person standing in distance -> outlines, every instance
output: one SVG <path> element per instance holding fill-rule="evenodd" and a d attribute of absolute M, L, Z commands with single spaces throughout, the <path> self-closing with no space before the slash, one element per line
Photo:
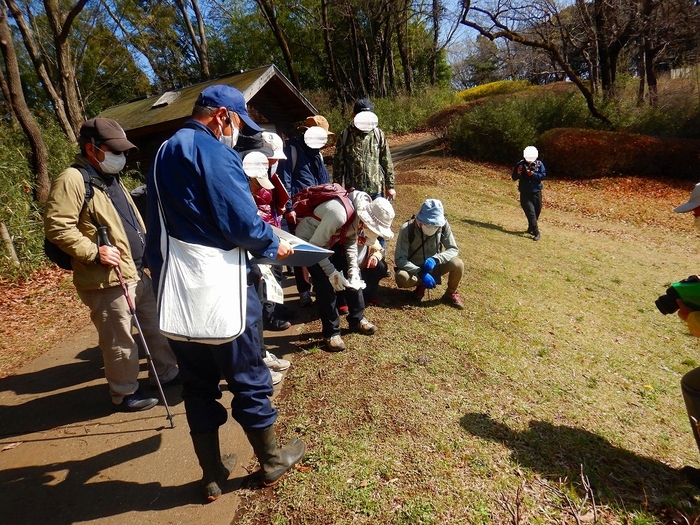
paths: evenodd
<path fill-rule="evenodd" d="M 158 192 L 169 235 L 185 242 L 228 250 L 241 247 L 258 257 L 283 259 L 293 252 L 290 244 L 278 238 L 258 214 L 239 155 L 234 149 L 239 133 L 245 128 L 248 135 L 261 130 L 248 114 L 244 97 L 238 90 L 226 85 L 212 85 L 203 90 L 195 103 L 191 119 L 162 146 L 148 178 L 149 224 L 152 228 L 147 241 L 147 256 L 157 283 L 163 266 L 160 224 L 158 213 Z M 218 428 L 227 421 L 227 411 L 218 401 L 222 396 L 219 385 L 223 376 L 233 396 L 231 407 L 232 417 L 241 425 L 259 461 L 264 485 L 273 485 L 304 456 L 305 446 L 301 440 L 294 440 L 284 447 L 278 447 L 274 427 L 278 414 L 269 401 L 273 391 L 270 373 L 261 355 L 258 327 L 262 314 L 260 301 L 254 285 L 249 279 L 246 297 L 246 323 L 244 332 L 230 343 L 214 344 L 171 340 L 171 345 L 177 357 L 183 381 L 183 398 L 193 446 L 203 473 L 201 482 L 204 498 L 211 502 L 221 495 L 221 488 L 235 465 L 236 457 L 221 457 Z M 193 301 L 193 297 L 183 296 L 181 301 Z"/>
<path fill-rule="evenodd" d="M 542 182 L 546 177 L 546 170 L 544 164 L 538 158 L 538 150 L 533 146 L 529 146 L 524 149 L 523 154 L 524 158 L 515 164 L 512 174 L 512 180 L 518 180 L 518 188 L 520 195 L 520 203 L 528 222 L 528 228 L 527 233 L 532 235 L 533 240 L 538 241 L 540 237 L 538 222 L 542 207 Z"/>
<path fill-rule="evenodd" d="M 98 343 L 104 362 L 104 369 L 114 410 L 132 412 L 150 409 L 158 403 L 157 399 L 143 394 L 139 387 L 138 377 L 140 369 L 138 346 L 132 334 L 133 318 L 114 267 L 119 267 L 137 311 L 138 319 L 162 385 L 178 383 L 178 370 L 175 357 L 166 339 L 159 332 L 155 298 L 151 280 L 144 271 L 144 242 L 146 230 L 142 219 L 130 195 L 121 182 L 119 175 L 126 162 L 126 154 L 137 147 L 127 139 L 122 127 L 113 119 L 95 118 L 87 121 L 81 126 L 79 137 L 80 154 L 76 155 L 74 165 L 62 172 L 53 183 L 45 209 L 44 222 L 46 237 L 70 256 L 73 269 L 73 281 L 80 299 L 90 310 L 90 317 L 98 332 Z M 112 246 L 98 246 L 97 226 L 106 226 Z M 95 182 L 89 184 L 93 195 L 85 205 L 86 187 L 81 169 Z M 155 385 L 155 377 L 150 382 Z"/>
<path fill-rule="evenodd" d="M 390 200 L 396 198 L 396 191 L 394 185 L 394 168 L 390 152 L 384 132 L 377 127 L 367 130 L 360 130 L 355 124 L 355 117 L 363 112 L 374 112 L 374 106 L 368 98 L 361 98 L 354 104 L 352 116 L 353 123 L 340 134 L 336 143 L 336 149 L 333 166 L 333 182 L 339 183 L 347 189 L 353 189 L 369 194 L 372 199 L 382 196 L 386 197 Z"/>

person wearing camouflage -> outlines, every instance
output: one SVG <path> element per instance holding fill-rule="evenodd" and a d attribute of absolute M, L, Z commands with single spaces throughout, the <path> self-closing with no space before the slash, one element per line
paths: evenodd
<path fill-rule="evenodd" d="M 385 196 L 392 200 L 396 194 L 394 186 L 394 168 L 384 132 L 377 127 L 369 131 L 362 131 L 352 124 L 340 134 L 336 144 L 336 150 L 333 166 L 333 180 L 348 189 L 353 188 L 367 193 L 373 198 Z M 362 98 L 355 103 L 352 118 L 364 111 L 373 112 L 373 105 L 368 99 Z"/>

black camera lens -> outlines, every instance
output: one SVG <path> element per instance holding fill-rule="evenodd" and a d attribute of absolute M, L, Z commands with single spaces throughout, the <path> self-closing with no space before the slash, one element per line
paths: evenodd
<path fill-rule="evenodd" d="M 665 315 L 672 314 L 678 311 L 679 307 L 677 301 L 680 297 L 677 291 L 673 287 L 669 287 L 664 295 L 660 296 L 655 302 L 658 309 L 661 313 Z"/>

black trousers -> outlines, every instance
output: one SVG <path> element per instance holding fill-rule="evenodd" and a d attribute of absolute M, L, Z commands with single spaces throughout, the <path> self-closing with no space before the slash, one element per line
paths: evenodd
<path fill-rule="evenodd" d="M 539 234 L 538 223 L 538 218 L 539 218 L 542 206 L 542 197 L 541 192 L 520 192 L 520 203 L 528 222 L 528 232 L 534 235 Z"/>

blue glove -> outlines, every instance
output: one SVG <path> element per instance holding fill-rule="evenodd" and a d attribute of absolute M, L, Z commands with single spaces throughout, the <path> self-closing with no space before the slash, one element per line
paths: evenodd
<path fill-rule="evenodd" d="M 422 269 L 426 272 L 431 272 L 435 267 L 437 263 L 436 259 L 432 257 L 425 260 L 425 261 L 422 267 Z"/>
<path fill-rule="evenodd" d="M 423 285 L 428 289 L 432 289 L 436 287 L 436 284 L 435 280 L 431 274 L 427 273 L 424 273 L 421 278 Z"/>

